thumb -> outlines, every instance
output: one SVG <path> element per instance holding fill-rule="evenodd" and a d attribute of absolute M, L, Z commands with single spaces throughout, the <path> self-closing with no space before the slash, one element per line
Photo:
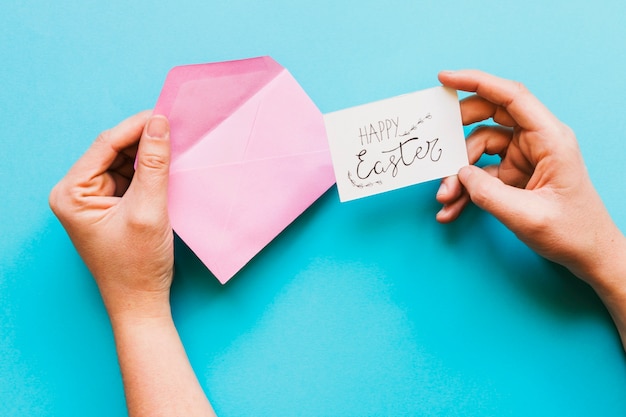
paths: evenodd
<path fill-rule="evenodd" d="M 167 207 L 167 193 L 170 159 L 170 134 L 169 123 L 166 117 L 158 115 L 150 118 L 145 127 L 138 146 L 135 173 L 127 194 L 131 195 L 133 202 L 133 206 L 148 210 L 151 209 L 162 210 Z"/>
<path fill-rule="evenodd" d="M 501 222 L 515 233 L 526 223 L 532 220 L 532 216 L 542 212 L 536 205 L 540 203 L 532 192 L 505 184 L 498 178 L 475 166 L 474 165 L 462 167 L 458 174 L 458 178 L 467 191 L 472 201 L 479 207 L 495 216 Z"/>

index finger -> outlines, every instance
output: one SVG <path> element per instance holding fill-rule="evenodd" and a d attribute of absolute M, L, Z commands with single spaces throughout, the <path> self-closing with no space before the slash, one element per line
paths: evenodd
<path fill-rule="evenodd" d="M 116 126 L 100 134 L 97 138 L 83 155 L 72 167 L 68 173 L 67 177 L 74 177 L 78 176 L 82 179 L 90 179 L 102 174 L 108 170 L 122 151 L 135 143 L 139 141 L 144 127 L 147 120 L 150 115 L 151 111 L 143 111 L 123 121 Z"/>
<path fill-rule="evenodd" d="M 540 130 L 550 126 L 557 121 L 556 117 L 521 83 L 494 76 L 478 70 L 463 70 L 452 72 L 446 71 L 439 73 L 439 79 L 445 86 L 469 92 L 474 92 L 488 101 L 504 108 L 520 127 L 527 130 Z"/>

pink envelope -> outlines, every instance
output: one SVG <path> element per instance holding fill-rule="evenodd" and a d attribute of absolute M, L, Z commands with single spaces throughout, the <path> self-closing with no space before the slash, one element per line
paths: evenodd
<path fill-rule="evenodd" d="M 245 60 L 175 67 L 168 75 L 154 112 L 168 117 L 171 125 L 172 159 L 169 188 L 169 212 L 173 228 L 178 235 L 221 282 L 225 283 L 320 196 L 332 186 L 335 182 L 322 114 L 288 71 L 268 56 Z"/>

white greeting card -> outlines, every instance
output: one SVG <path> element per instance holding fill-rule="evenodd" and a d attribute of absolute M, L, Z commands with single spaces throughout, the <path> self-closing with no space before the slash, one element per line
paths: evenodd
<path fill-rule="evenodd" d="M 325 123 L 340 199 L 343 202 L 455 174 L 461 167 L 468 165 L 468 161 L 458 99 L 456 90 L 444 87 L 435 87 L 428 89 L 335 112 L 324 115 Z"/>

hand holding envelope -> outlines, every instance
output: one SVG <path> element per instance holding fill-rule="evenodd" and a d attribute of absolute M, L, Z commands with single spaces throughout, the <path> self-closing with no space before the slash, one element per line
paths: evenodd
<path fill-rule="evenodd" d="M 226 282 L 318 198 L 335 183 L 322 114 L 288 71 L 268 57 L 237 61 L 176 67 L 169 73 L 154 112 L 168 117 L 171 125 L 172 158 L 169 188 L 169 211 L 172 227 L 179 236 L 222 283 Z"/>
<path fill-rule="evenodd" d="M 307 208 L 335 183 L 336 173 L 341 201 L 362 197 L 455 173 L 467 160 L 458 102 L 455 91 L 441 87 L 337 112 L 323 116 L 289 72 L 268 56 L 245 60 L 176 67 L 168 75 L 154 112 L 168 117 L 171 128 L 171 161 L 168 206 L 172 227 L 178 235 L 221 282 L 225 283 Z M 329 142 L 333 151 L 332 163 Z"/>

